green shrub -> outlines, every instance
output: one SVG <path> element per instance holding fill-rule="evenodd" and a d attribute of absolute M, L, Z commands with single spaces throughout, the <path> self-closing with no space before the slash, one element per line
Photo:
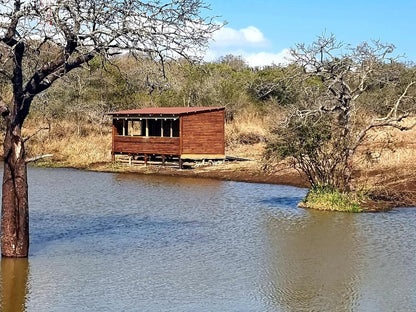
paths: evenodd
<path fill-rule="evenodd" d="M 332 211 L 353 212 L 364 212 L 361 204 L 366 198 L 365 194 L 349 193 L 344 193 L 337 190 L 329 186 L 318 185 L 311 188 L 303 201 L 299 205 L 300 207 L 317 209 L 320 210 Z"/>

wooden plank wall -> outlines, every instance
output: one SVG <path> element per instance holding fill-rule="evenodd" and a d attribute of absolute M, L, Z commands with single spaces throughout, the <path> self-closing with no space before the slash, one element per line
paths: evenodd
<path fill-rule="evenodd" d="M 121 153 L 144 154 L 173 155 L 180 155 L 180 139 L 178 138 L 151 137 L 126 136 L 114 136 L 114 153 Z"/>
<path fill-rule="evenodd" d="M 115 149 L 114 151 L 115 145 L 115 137 L 122 134 L 122 126 L 123 124 L 121 120 L 117 120 L 113 119 L 112 132 L 112 148 L 111 152 L 113 160 L 114 162 L 114 157 Z"/>
<path fill-rule="evenodd" d="M 221 155 L 225 155 L 225 110 L 221 110 L 217 111 L 207 112 L 185 115 L 181 117 L 181 135 L 182 139 L 181 154 L 200 154 L 211 155 L 209 154 Z"/>

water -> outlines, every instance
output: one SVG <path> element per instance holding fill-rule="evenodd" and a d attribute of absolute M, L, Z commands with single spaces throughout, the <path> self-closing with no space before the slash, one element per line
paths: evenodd
<path fill-rule="evenodd" d="M 1 263 L 1 311 L 269 311 L 416 311 L 416 226 L 416 209 L 397 209 L 390 213 L 363 214 L 324 213 L 297 208 L 296 204 L 305 194 L 306 190 L 287 186 L 227 182 L 201 179 L 96 173 L 65 169 L 29 168 L 30 189 L 31 245 L 29 260 L 3 259 Z"/>

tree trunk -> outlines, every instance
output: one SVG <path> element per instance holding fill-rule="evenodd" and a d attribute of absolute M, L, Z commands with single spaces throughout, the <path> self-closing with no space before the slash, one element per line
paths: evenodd
<path fill-rule="evenodd" d="M 9 257 L 27 257 L 29 246 L 29 221 L 28 198 L 27 170 L 26 166 L 24 144 L 21 135 L 21 127 L 18 125 L 13 126 L 9 123 L 7 127 L 4 144 L 4 170 L 2 192 L 2 206 L 1 229 L 1 250 L 2 256 Z"/>

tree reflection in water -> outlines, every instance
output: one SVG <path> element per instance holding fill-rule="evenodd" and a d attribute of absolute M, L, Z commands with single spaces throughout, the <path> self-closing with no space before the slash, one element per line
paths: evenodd
<path fill-rule="evenodd" d="M 29 269 L 29 263 L 27 258 L 1 258 L 1 305 L 0 312 L 22 312 L 26 311 L 26 305 L 27 285 Z"/>

